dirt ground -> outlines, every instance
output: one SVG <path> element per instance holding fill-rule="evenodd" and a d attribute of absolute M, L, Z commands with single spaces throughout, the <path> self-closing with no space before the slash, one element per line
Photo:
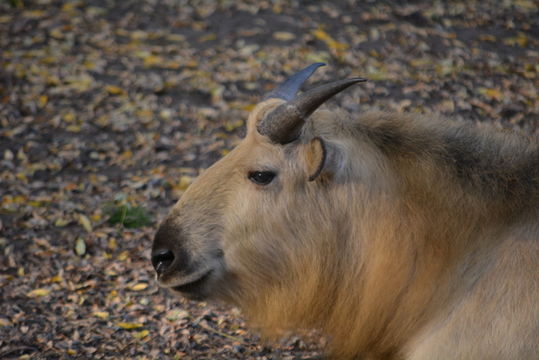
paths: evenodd
<path fill-rule="evenodd" d="M 315 61 L 327 62 L 308 84 L 357 75 L 371 80 L 340 95 L 331 103 L 357 113 L 369 109 L 441 114 L 533 134 L 539 134 L 539 4 L 532 0 L 404 1 L 344 1 L 120 0 L 70 1 L 44 0 L 0 0 L 0 359 L 55 359 L 59 358 L 132 359 L 305 359 L 322 354 L 322 340 L 291 337 L 278 344 L 264 344 L 245 324 L 239 311 L 218 305 L 191 302 L 173 297 L 156 285 L 149 257 L 152 236 L 159 222 L 197 174 L 233 147 L 241 138 L 246 115 L 261 96 L 285 76 Z M 146 224 L 133 224 L 132 228 L 107 222 L 107 209 L 142 210 L 150 217 Z"/>

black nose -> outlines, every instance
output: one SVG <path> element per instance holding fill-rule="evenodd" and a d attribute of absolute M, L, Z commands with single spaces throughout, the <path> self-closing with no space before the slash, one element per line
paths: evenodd
<path fill-rule="evenodd" d="M 158 274 L 162 274 L 173 262 L 175 257 L 173 252 L 165 249 L 166 250 L 157 250 L 152 253 L 151 260 L 153 266 Z"/>

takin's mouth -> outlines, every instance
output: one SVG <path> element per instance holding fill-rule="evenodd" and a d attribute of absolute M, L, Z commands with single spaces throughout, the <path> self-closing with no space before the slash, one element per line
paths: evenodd
<path fill-rule="evenodd" d="M 209 278 L 213 271 L 214 270 L 209 270 L 196 280 L 183 284 L 171 287 L 172 290 L 186 294 L 195 294 L 200 293 L 202 288 Z"/>

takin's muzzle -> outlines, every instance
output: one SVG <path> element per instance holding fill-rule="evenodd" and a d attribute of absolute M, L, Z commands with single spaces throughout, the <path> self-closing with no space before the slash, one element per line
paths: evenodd
<path fill-rule="evenodd" d="M 189 271 L 190 264 L 190 260 L 185 250 L 180 246 L 183 242 L 181 238 L 181 232 L 178 228 L 166 220 L 159 228 L 154 238 L 151 259 L 152 264 L 158 276 L 161 277 L 172 271 L 176 271 L 185 272 Z"/>

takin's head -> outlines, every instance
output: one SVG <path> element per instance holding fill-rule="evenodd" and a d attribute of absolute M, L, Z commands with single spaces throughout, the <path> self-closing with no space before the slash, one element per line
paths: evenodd
<path fill-rule="evenodd" d="M 296 96 L 296 92 L 312 73 L 322 64 L 316 62 L 291 77 L 269 94 L 250 114 L 247 124 L 247 135 L 238 146 L 223 158 L 201 174 L 182 196 L 158 229 L 153 245 L 152 258 L 159 284 L 192 299 L 219 299 L 244 307 L 271 306 L 276 291 L 287 297 L 288 302 L 310 298 L 318 283 L 331 281 L 329 272 L 341 272 L 325 262 L 337 248 L 331 241 L 339 236 L 340 222 L 346 221 L 341 204 L 347 197 L 328 199 L 331 187 L 343 183 L 339 180 L 348 170 L 338 145 L 331 139 L 338 136 L 341 146 L 346 146 L 346 136 L 335 121 L 323 121 L 336 116 L 322 109 L 312 116 L 321 121 L 305 121 L 319 106 L 334 95 L 354 84 L 366 80 L 359 78 L 337 81 L 322 85 Z"/>

